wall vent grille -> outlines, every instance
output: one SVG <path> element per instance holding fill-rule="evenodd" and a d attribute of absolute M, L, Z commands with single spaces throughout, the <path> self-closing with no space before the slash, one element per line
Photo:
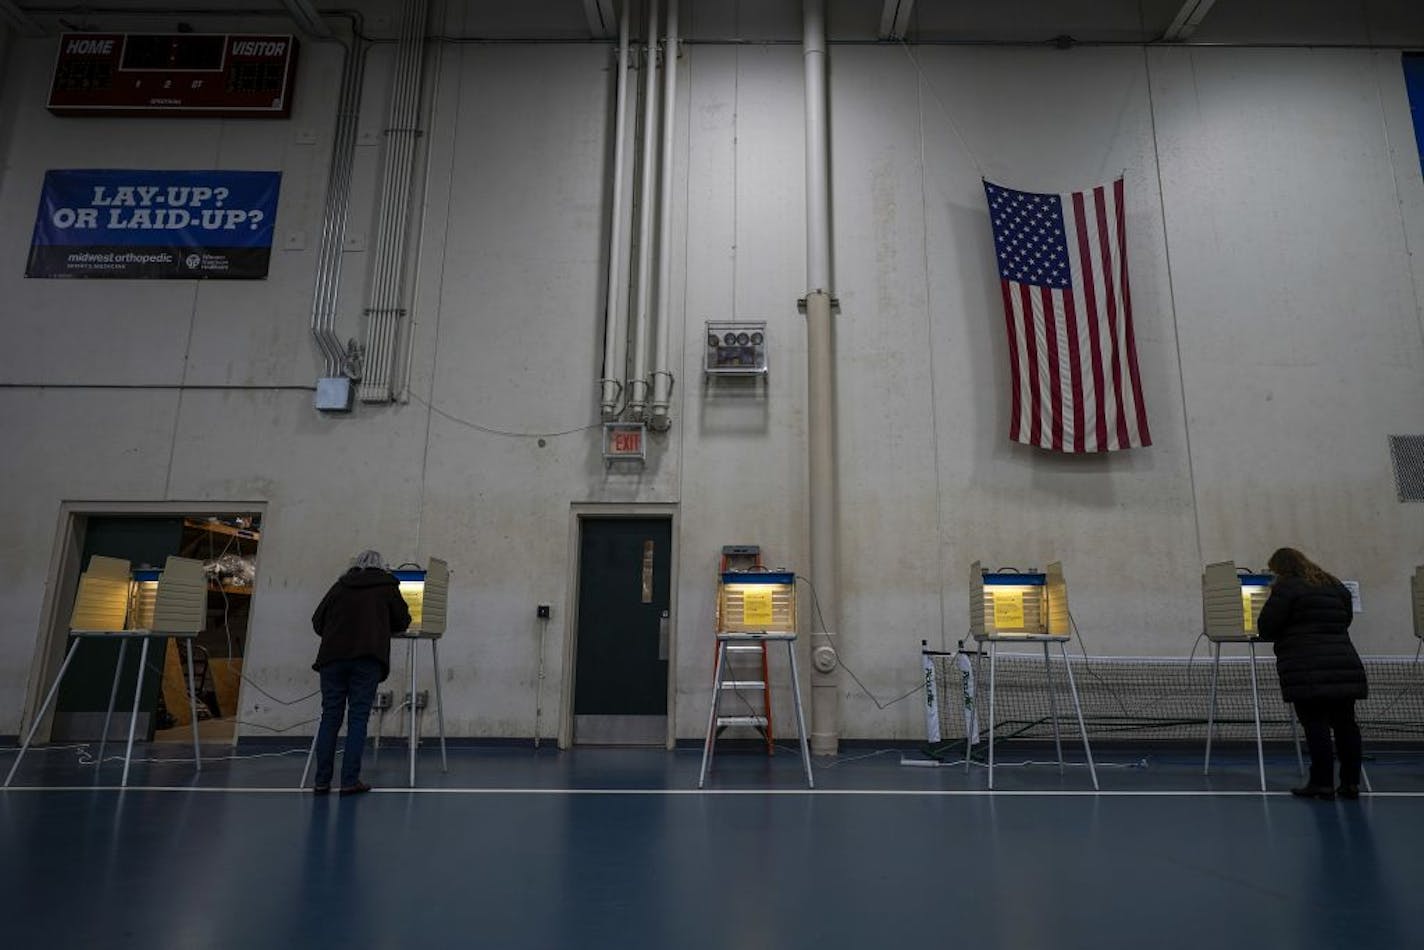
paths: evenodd
<path fill-rule="evenodd" d="M 1424 502 L 1424 435 L 1389 435 L 1391 457 L 1393 464 L 1399 499 L 1402 502 Z"/>

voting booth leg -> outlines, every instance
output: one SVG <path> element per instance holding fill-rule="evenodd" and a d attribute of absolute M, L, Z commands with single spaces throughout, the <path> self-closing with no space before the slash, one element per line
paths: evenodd
<path fill-rule="evenodd" d="M 1258 757 L 1258 766 L 1261 791 L 1266 791 L 1263 748 L 1260 715 L 1260 708 L 1256 670 L 1256 654 L 1254 642 L 1248 644 L 1250 653 L 1252 695 L 1255 731 Z"/>
<path fill-rule="evenodd" d="M 25 739 L 7 776 L 3 787 L 8 788 L 39 726 L 57 695 L 61 683 L 80 642 L 80 638 L 75 638 L 69 648 L 56 678 L 48 694 L 37 712 Z"/>
<path fill-rule="evenodd" d="M 196 692 L 196 683 L 194 679 L 192 652 L 192 640 L 187 645 L 186 651 L 191 719 L 195 760 L 195 771 L 201 772 L 201 763 L 197 707 Z"/>
<path fill-rule="evenodd" d="M 376 710 L 377 718 L 377 730 L 374 738 L 373 757 L 372 763 L 373 767 L 378 764 L 380 744 L 383 731 L 384 714 L 385 710 L 383 708 Z"/>
<path fill-rule="evenodd" d="M 726 646 L 725 642 L 719 640 L 716 649 L 716 662 L 706 735 L 698 786 L 700 788 L 704 787 L 706 777 L 713 756 L 716 731 L 716 724 Z"/>
<path fill-rule="evenodd" d="M 146 668 L 146 663 L 150 640 L 150 637 L 143 637 L 135 685 L 133 704 L 130 720 L 130 725 L 126 747 L 124 766 L 121 781 L 121 787 L 126 787 L 130 768 L 132 751 L 136 730 L 136 724 L 139 713 L 141 692 L 143 681 L 143 673 Z"/>
<path fill-rule="evenodd" d="M 1099 789 L 1098 779 L 1087 733 L 1081 709 L 1081 705 L 1068 657 L 1065 643 L 1060 640 L 1060 647 L 1063 657 L 1079 726 L 1085 753 L 1095 791 Z"/>
<path fill-rule="evenodd" d="M 802 758 L 809 788 L 814 788 L 814 780 L 812 774 L 812 769 L 799 685 L 799 678 L 795 652 L 795 642 L 792 638 L 786 641 L 789 656 L 793 694 Z M 768 737 L 771 732 L 768 726 Z"/>
<path fill-rule="evenodd" d="M 989 714 L 988 750 L 988 789 L 993 790 L 995 722 L 996 715 L 995 704 L 996 668 L 996 643 L 991 640 L 989 649 L 990 663 L 990 675 L 989 679 L 990 691 Z"/>
<path fill-rule="evenodd" d="M 429 641 L 431 646 L 434 675 L 434 686 L 437 714 L 437 721 L 440 739 L 442 772 L 448 773 L 448 766 L 446 752 L 446 741 L 443 714 L 443 704 L 441 692 L 437 641 L 433 638 Z"/>
<path fill-rule="evenodd" d="M 415 639 L 409 639 L 407 655 L 410 682 L 409 689 L 409 748 L 408 752 L 409 766 L 409 787 L 415 787 L 416 758 L 419 730 L 416 689 L 415 648 Z"/>
<path fill-rule="evenodd" d="M 1206 735 L 1206 744 L 1203 774 L 1208 776 L 1210 767 L 1211 751 L 1214 729 L 1214 716 L 1217 705 L 1217 692 L 1220 650 L 1220 644 L 1213 641 L 1213 662 Z"/>
<path fill-rule="evenodd" d="M 972 749 L 975 730 L 971 726 L 971 718 L 967 716 L 965 720 L 966 724 L 965 751 L 964 758 L 966 775 L 971 771 L 972 763 Z M 976 684 L 982 683 L 982 643 L 976 643 L 974 666 L 974 680 Z M 976 694 L 973 720 L 977 723 L 977 692 Z"/>
<path fill-rule="evenodd" d="M 96 761 L 96 769 L 102 769 L 105 747 L 110 728 L 113 712 L 115 707 L 121 674 L 123 668 L 128 639 L 121 639 L 119 655 L 113 678 L 98 754 Z"/>
<path fill-rule="evenodd" d="M 1064 773 L 1065 768 L 1056 703 L 1056 690 L 1052 679 L 1049 646 L 1048 641 L 1042 643 L 1044 656 L 1046 681 L 1048 689 L 1050 705 L 1050 710 L 1060 775 Z"/>
<path fill-rule="evenodd" d="M 305 788 L 306 782 L 314 756 L 319 736 L 320 725 L 318 723 L 318 729 L 317 733 L 313 735 L 306 759 L 306 761 L 299 784 L 298 789 L 301 790 Z"/>
<path fill-rule="evenodd" d="M 1296 728 L 1296 722 L 1292 721 L 1291 725 L 1292 737 L 1298 763 L 1298 772 L 1303 779 L 1307 774 L 1301 750 L 1300 732 Z"/>

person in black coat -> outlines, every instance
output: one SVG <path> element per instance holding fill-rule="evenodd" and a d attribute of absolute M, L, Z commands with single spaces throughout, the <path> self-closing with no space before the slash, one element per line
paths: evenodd
<path fill-rule="evenodd" d="M 1368 697 L 1365 669 L 1347 633 L 1353 614 L 1352 595 L 1342 583 L 1294 548 L 1281 548 L 1272 555 L 1267 566 L 1275 576 L 1268 601 L 1262 607 L 1257 624 L 1262 639 L 1273 643 L 1284 702 L 1293 704 L 1304 732 L 1311 760 L 1308 784 L 1291 790 L 1296 796 L 1321 799 L 1358 798 L 1363 744 L 1354 713 L 1355 702 Z M 1340 761 L 1339 788 L 1335 786 L 1331 732 Z"/>
<path fill-rule="evenodd" d="M 370 787 L 359 779 L 369 717 L 378 684 L 389 675 L 391 636 L 407 629 L 412 620 L 395 576 L 388 571 L 380 553 L 369 549 L 357 556 L 354 566 L 341 576 L 326 594 L 312 617 L 313 629 L 322 640 L 313 668 L 319 673 L 322 698 L 322 713 L 316 744 L 315 794 L 328 794 L 332 784 L 337 735 L 344 717 L 349 713 L 342 765 L 340 793 L 346 795 L 369 791 Z"/>

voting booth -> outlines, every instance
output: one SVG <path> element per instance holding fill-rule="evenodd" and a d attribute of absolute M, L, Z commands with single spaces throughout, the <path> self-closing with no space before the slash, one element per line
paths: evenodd
<path fill-rule="evenodd" d="M 438 558 L 431 558 L 427 567 L 401 567 L 392 572 L 399 582 L 399 588 L 411 615 L 411 624 L 407 634 L 425 637 L 440 637 L 445 631 L 449 584 L 449 572 L 447 563 Z"/>
<path fill-rule="evenodd" d="M 1203 631 L 1209 640 L 1231 642 L 1258 637 L 1257 621 L 1261 610 L 1269 596 L 1272 575 L 1238 568 L 1234 561 L 1224 561 L 1206 565 L 1202 577 Z"/>
<path fill-rule="evenodd" d="M 1068 639 L 1071 635 L 1066 584 L 1060 562 L 1051 563 L 1044 572 L 1003 569 L 989 572 L 977 561 L 971 565 L 970 624 L 971 634 L 975 639 L 1044 637 Z"/>
<path fill-rule="evenodd" d="M 1212 645 L 1212 672 L 1208 713 L 1204 774 L 1209 774 L 1212 747 L 1216 726 L 1217 696 L 1222 645 L 1229 643 L 1244 644 L 1248 649 L 1253 714 L 1258 760 L 1259 781 L 1262 792 L 1266 789 L 1262 735 L 1256 646 L 1259 640 L 1258 620 L 1262 608 L 1269 597 L 1272 575 L 1239 568 L 1233 560 L 1206 564 L 1202 576 L 1203 633 Z"/>
<path fill-rule="evenodd" d="M 1094 789 L 1098 788 L 1097 776 L 1066 645 L 1072 634 L 1066 583 L 1061 562 L 1051 562 L 1044 571 L 1008 569 L 985 570 L 979 560 L 970 566 L 970 634 L 979 645 L 976 655 L 976 676 L 987 643 L 989 658 L 988 754 L 988 788 L 994 788 L 997 659 L 998 645 L 1003 642 L 1036 643 L 1041 645 L 1060 774 L 1064 767 L 1050 644 L 1058 645 Z M 966 734 L 966 772 L 971 765 L 972 737 Z"/>
<path fill-rule="evenodd" d="M 95 765 L 101 768 L 129 640 L 141 641 L 121 785 L 127 786 L 140 703 L 139 699 L 151 641 L 172 638 L 193 640 L 206 624 L 207 580 L 202 561 L 169 556 L 162 570 L 144 568 L 134 572 L 127 560 L 95 555 L 80 577 L 69 623 L 70 643 L 58 673 L 31 726 L 4 784 L 8 787 L 37 730 L 52 705 L 80 644 L 89 639 L 119 639 L 120 647 Z M 197 709 L 191 649 L 187 653 L 189 708 Z M 201 771 L 197 714 L 191 716 L 195 765 Z"/>
<path fill-rule="evenodd" d="M 698 787 L 703 788 L 713 761 L 716 738 L 727 727 L 748 727 L 760 731 L 769 754 L 775 752 L 768 653 L 768 644 L 785 644 L 803 765 L 809 787 L 814 787 L 795 651 L 797 635 L 795 572 L 762 568 L 760 549 L 754 545 L 730 545 L 723 548 L 717 588 L 715 619 L 716 648 L 711 701 Z M 753 562 L 746 570 L 728 570 L 729 561 L 736 556 Z M 723 714 L 721 705 L 724 700 L 734 700 L 735 713 Z"/>
<path fill-rule="evenodd" d="M 779 571 L 725 571 L 719 577 L 716 620 L 718 632 L 745 633 L 775 631 L 796 632 L 796 601 L 794 573 Z"/>

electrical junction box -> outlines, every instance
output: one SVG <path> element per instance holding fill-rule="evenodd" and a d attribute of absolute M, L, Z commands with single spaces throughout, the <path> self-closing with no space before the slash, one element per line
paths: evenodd
<path fill-rule="evenodd" d="M 349 377 L 327 377 L 317 379 L 314 406 L 318 411 L 349 413 L 352 409 L 354 392 Z"/>
<path fill-rule="evenodd" d="M 710 376 L 766 376 L 768 371 L 766 322 L 709 322 L 706 326 L 704 373 Z"/>

